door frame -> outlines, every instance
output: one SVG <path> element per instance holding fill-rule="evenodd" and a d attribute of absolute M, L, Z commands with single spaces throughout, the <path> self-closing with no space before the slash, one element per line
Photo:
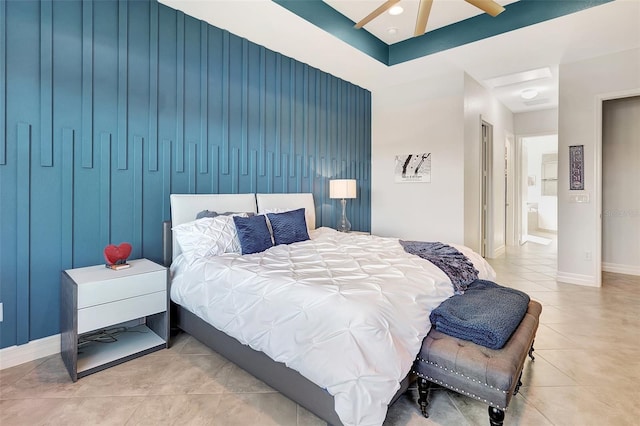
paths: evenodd
<path fill-rule="evenodd" d="M 524 224 L 526 220 L 524 212 L 524 207 L 526 198 L 523 193 L 527 190 L 527 178 L 524 174 L 524 148 L 523 139 L 556 135 L 558 139 L 558 152 L 560 149 L 560 140 L 558 131 L 552 131 L 550 132 L 545 132 L 521 134 L 517 135 L 515 142 L 516 151 L 515 154 L 515 163 L 516 167 L 515 174 L 516 181 L 514 198 L 516 203 L 515 209 L 517 213 L 515 216 L 515 230 L 518 244 L 522 245 L 526 243 L 526 236 L 529 234 L 524 235 Z M 556 213 L 559 218 L 559 207 Z"/>
<path fill-rule="evenodd" d="M 490 123 L 480 116 L 480 140 L 481 144 L 480 155 L 480 233 L 480 253 L 482 257 L 493 257 L 493 158 L 493 133 L 494 126 Z M 487 130 L 486 141 L 483 132 L 485 126 Z"/>
<path fill-rule="evenodd" d="M 594 258 L 596 263 L 595 268 L 595 279 L 597 288 L 602 286 L 602 195 L 603 188 L 602 183 L 602 154 L 603 132 L 603 104 L 605 101 L 640 96 L 640 88 L 625 90 L 600 94 L 596 96 L 595 118 L 596 128 L 596 142 L 594 159 L 595 167 L 595 180 L 596 184 L 595 189 L 595 211 L 597 215 L 596 226 L 596 240 Z"/>

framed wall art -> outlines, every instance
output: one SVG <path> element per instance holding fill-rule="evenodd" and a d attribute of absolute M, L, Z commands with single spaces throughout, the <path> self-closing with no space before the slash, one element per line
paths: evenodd
<path fill-rule="evenodd" d="M 418 154 L 413 154 L 395 155 L 395 167 L 394 174 L 396 183 L 407 183 L 412 182 L 427 183 L 431 183 L 431 153 L 422 153 Z"/>
<path fill-rule="evenodd" d="M 570 186 L 570 190 L 584 190 L 584 145 L 575 145 L 573 146 L 569 146 L 569 168 Z"/>

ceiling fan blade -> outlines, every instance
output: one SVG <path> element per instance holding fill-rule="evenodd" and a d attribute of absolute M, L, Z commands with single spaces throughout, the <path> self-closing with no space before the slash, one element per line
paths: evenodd
<path fill-rule="evenodd" d="M 387 0 L 386 2 L 377 8 L 372 12 L 360 21 L 354 25 L 357 30 L 361 28 L 365 25 L 385 12 L 401 0 Z"/>
<path fill-rule="evenodd" d="M 426 27 L 430 13 L 430 11 L 432 6 L 433 0 L 421 0 L 420 2 L 418 14 L 415 27 L 414 36 L 420 36 L 424 34 L 426 30 Z"/>
<path fill-rule="evenodd" d="M 494 1 L 490 0 L 464 0 L 482 10 L 493 17 L 495 17 L 504 11 L 505 9 L 504 7 Z"/>

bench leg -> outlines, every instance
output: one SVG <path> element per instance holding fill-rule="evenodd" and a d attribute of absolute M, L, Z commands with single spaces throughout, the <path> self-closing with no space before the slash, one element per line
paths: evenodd
<path fill-rule="evenodd" d="M 418 387 L 419 403 L 422 414 L 427 419 L 429 416 L 427 409 L 429 401 L 431 385 L 431 382 L 423 378 L 419 377 L 418 380 Z"/>
<path fill-rule="evenodd" d="M 533 341 L 532 344 L 529 350 L 528 355 L 531 359 L 531 361 L 535 361 L 535 357 L 533 355 L 534 350 L 535 350 L 533 345 L 534 343 Z"/>
<path fill-rule="evenodd" d="M 489 406 L 488 410 L 490 421 L 490 425 L 493 426 L 502 426 L 504 420 L 505 414 L 503 410 Z"/>

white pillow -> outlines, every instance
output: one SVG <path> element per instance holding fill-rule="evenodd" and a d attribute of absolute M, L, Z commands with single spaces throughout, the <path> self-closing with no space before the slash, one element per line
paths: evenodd
<path fill-rule="evenodd" d="M 226 253 L 241 253 L 241 247 L 232 215 L 227 216 L 222 215 L 212 218 L 204 218 L 178 225 L 172 228 L 182 252 L 189 261 L 197 257 L 216 256 Z M 247 217 L 246 213 L 237 214 L 237 216 Z"/>

